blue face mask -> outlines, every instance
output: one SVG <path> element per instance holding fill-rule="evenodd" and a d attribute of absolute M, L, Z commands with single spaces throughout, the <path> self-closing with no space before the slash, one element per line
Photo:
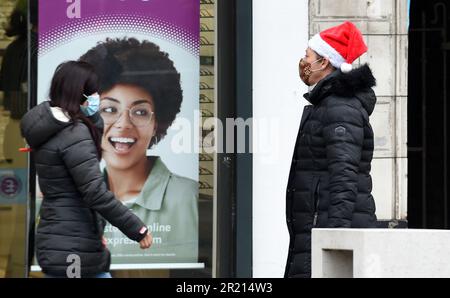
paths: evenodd
<path fill-rule="evenodd" d="M 87 98 L 88 106 L 81 106 L 81 109 L 84 114 L 89 117 L 90 116 L 94 115 L 95 113 L 99 111 L 100 105 L 100 97 L 98 93 L 95 93 L 95 94 L 88 96 L 87 97 L 84 93 L 83 96 L 85 96 Z"/>

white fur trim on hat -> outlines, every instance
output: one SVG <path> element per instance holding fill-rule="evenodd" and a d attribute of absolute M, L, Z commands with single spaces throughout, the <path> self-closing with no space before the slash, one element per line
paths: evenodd
<path fill-rule="evenodd" d="M 352 64 L 346 63 L 342 63 L 340 67 L 341 71 L 344 73 L 350 73 L 348 72 L 352 71 L 353 67 Z"/>
<path fill-rule="evenodd" d="M 340 68 L 342 64 L 346 62 L 344 58 L 332 47 L 321 38 L 320 34 L 316 34 L 309 40 L 308 45 L 314 51 L 321 56 L 329 59 L 331 64 L 335 67 L 339 69 Z"/>

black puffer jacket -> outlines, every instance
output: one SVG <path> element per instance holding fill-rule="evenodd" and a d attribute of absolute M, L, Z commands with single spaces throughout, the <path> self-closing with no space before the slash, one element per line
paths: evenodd
<path fill-rule="evenodd" d="M 292 161 L 286 196 L 286 212 L 290 241 L 288 258 L 284 277 L 311 277 L 311 228 L 376 228 L 375 203 L 371 194 L 372 184 L 370 173 L 374 147 L 373 132 L 368 120 L 375 107 L 376 97 L 371 87 L 375 86 L 375 80 L 369 67 L 365 65 L 346 74 L 338 70 L 326 77 L 309 93 L 304 96 L 312 105 L 306 106 L 303 113 Z"/>
<path fill-rule="evenodd" d="M 36 235 L 36 253 L 38 262 L 44 273 L 59 276 L 66 276 L 67 267 L 72 265 L 73 261 L 68 261 L 68 256 L 72 254 L 79 255 L 81 262 L 81 277 L 88 277 L 103 272 L 109 271 L 110 261 L 110 253 L 102 244 L 101 238 L 103 234 L 104 222 L 102 216 L 131 239 L 138 242 L 146 236 L 139 233 L 144 223 L 115 198 L 113 194 L 107 188 L 100 170 L 96 152 L 96 148 L 88 128 L 85 124 L 80 121 L 76 123 L 59 121 L 55 117 L 47 101 L 31 109 L 23 118 L 21 122 L 21 132 L 30 146 L 33 150 L 40 188 L 44 196 L 40 211 L 40 218 Z"/>

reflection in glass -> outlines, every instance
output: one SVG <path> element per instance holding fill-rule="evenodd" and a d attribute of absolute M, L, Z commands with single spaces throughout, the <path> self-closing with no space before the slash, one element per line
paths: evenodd
<path fill-rule="evenodd" d="M 0 277 L 25 277 L 26 271 L 26 249 L 27 189 L 28 173 L 27 154 L 18 151 L 26 145 L 21 136 L 19 125 L 21 118 L 27 110 L 28 100 L 28 86 L 27 82 L 28 74 L 28 49 L 27 26 L 27 1 L 21 0 L 14 4 L 11 0 L 10 5 L 2 2 L 0 15 L 7 16 L 4 29 L 0 31 L 0 130 Z"/>

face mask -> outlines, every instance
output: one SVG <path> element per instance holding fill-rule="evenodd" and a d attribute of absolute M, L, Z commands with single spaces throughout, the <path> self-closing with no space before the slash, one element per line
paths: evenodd
<path fill-rule="evenodd" d="M 89 117 L 90 116 L 94 115 L 95 113 L 99 111 L 100 103 L 100 97 L 98 93 L 96 93 L 90 96 L 86 96 L 84 93 L 83 96 L 87 98 L 88 106 L 81 106 L 81 109 L 84 114 Z"/>
<path fill-rule="evenodd" d="M 303 82 L 308 86 L 312 85 L 311 84 L 309 81 L 309 79 L 312 74 L 313 73 L 319 71 L 323 70 L 322 69 L 316 70 L 311 70 L 312 65 L 322 60 L 324 58 L 321 58 L 311 63 L 306 62 L 303 58 L 300 61 L 300 66 L 299 64 L 300 72 L 300 77 Z"/>

